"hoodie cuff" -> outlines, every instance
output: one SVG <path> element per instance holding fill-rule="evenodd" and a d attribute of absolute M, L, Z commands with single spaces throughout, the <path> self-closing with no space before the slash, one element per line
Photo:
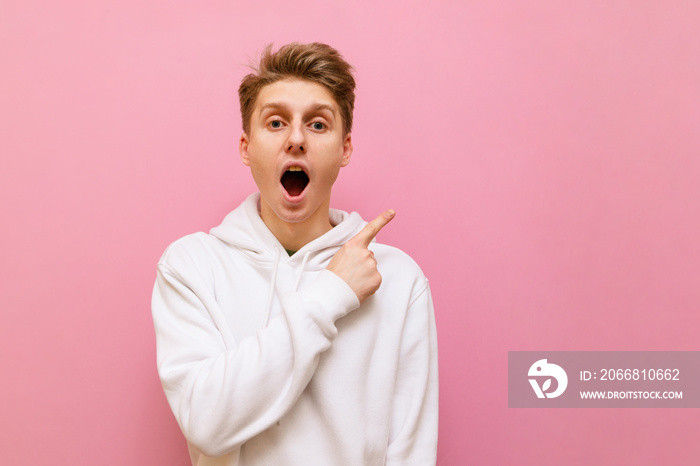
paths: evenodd
<path fill-rule="evenodd" d="M 360 303 L 357 297 L 348 284 L 334 273 L 328 270 L 323 270 L 318 276 L 310 285 L 300 292 L 303 300 L 317 302 L 326 311 L 327 315 L 333 322 L 359 307 Z"/>

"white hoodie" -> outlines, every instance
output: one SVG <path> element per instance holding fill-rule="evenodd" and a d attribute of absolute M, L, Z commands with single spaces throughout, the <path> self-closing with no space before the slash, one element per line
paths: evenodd
<path fill-rule="evenodd" d="M 438 391 L 436 330 L 428 282 L 416 264 L 405 253 L 385 245 L 371 243 L 383 281 L 378 291 L 361 305 L 347 283 L 325 268 L 341 245 L 358 233 L 365 223 L 358 214 L 330 210 L 332 230 L 311 242 L 290 257 L 259 216 L 259 194 L 253 194 L 208 234 L 198 233 L 184 237 L 170 245 L 159 262 L 152 307 L 157 340 L 158 370 L 168 401 L 187 440 L 193 465 L 323 465 L 434 465 L 437 440 Z"/>

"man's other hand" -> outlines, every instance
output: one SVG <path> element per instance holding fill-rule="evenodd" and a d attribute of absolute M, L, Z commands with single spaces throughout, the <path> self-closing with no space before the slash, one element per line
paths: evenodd
<path fill-rule="evenodd" d="M 379 231 L 394 218 L 395 214 L 394 210 L 388 210 L 370 222 L 356 235 L 345 243 L 332 259 L 327 269 L 337 275 L 349 285 L 361 302 L 376 292 L 383 279 L 377 269 L 377 262 L 372 252 L 367 248 Z"/>

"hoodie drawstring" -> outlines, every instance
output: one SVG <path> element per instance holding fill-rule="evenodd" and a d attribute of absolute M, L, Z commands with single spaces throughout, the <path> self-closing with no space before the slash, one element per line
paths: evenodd
<path fill-rule="evenodd" d="M 271 313 L 272 301 L 276 286 L 277 274 L 279 266 L 281 253 L 279 248 L 275 248 L 275 258 L 270 288 L 267 301 L 265 327 L 267 327 L 269 323 Z M 296 281 L 293 291 L 297 291 L 300 283 L 301 277 L 310 255 L 311 251 L 307 251 L 304 255 L 302 262 Z"/>
<path fill-rule="evenodd" d="M 275 288 L 280 259 L 280 252 L 279 248 L 275 248 L 276 253 L 271 282 L 267 301 L 266 310 L 266 314 L 265 327 L 267 327 L 269 322 L 271 311 L 272 299 L 274 295 Z"/>
<path fill-rule="evenodd" d="M 307 251 L 304 256 L 302 262 L 297 278 L 294 288 L 294 291 L 297 291 L 301 278 L 303 272 L 307 262 L 309 256 L 311 251 Z"/>

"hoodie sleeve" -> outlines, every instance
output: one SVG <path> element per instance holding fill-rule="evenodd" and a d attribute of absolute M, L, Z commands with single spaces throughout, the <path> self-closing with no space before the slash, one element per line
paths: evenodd
<path fill-rule="evenodd" d="M 386 461 L 386 465 L 428 465 L 436 463 L 438 422 L 438 368 L 436 327 L 432 301 L 429 288 L 426 282 L 426 287 L 411 304 L 408 311 L 403 332 L 397 378 L 392 411 L 392 423 Z"/>
<path fill-rule="evenodd" d="M 201 284 L 188 282 L 164 262 L 160 262 L 153 295 L 152 309 L 156 333 L 159 373 L 167 399 L 188 442 L 208 456 L 219 456 L 235 450 L 248 440 L 270 427 L 292 407 L 310 380 L 317 366 L 320 354 L 329 348 L 337 333 L 334 321 L 360 306 L 359 302 L 350 288 L 332 272 L 324 271 L 304 291 L 288 293 L 282 300 L 282 313 L 271 320 L 267 327 L 231 347 L 216 321 L 222 314 L 213 292 Z"/>

